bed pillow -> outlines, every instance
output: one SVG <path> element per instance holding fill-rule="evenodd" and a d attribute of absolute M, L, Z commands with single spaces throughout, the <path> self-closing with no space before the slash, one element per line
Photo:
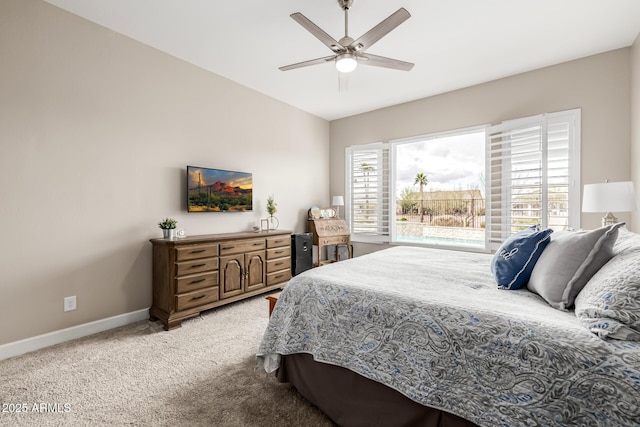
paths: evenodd
<path fill-rule="evenodd" d="M 626 227 L 627 226 L 623 226 L 618 229 L 618 237 L 614 245 L 613 250 L 614 256 L 623 252 L 627 250 L 636 249 L 640 249 L 640 234 L 629 231 Z"/>
<path fill-rule="evenodd" d="M 494 256 L 491 263 L 491 269 L 499 289 L 505 289 L 512 290 L 519 289 L 526 285 L 536 262 L 549 242 L 550 236 L 553 231 L 550 229 L 542 230 L 536 225 L 515 233 L 505 240 Z"/>
<path fill-rule="evenodd" d="M 590 279 L 613 255 L 613 247 L 618 234 L 618 229 L 625 223 L 619 223 L 614 225 L 603 227 L 589 231 L 562 231 L 555 233 L 534 268 L 527 286 L 529 290 L 538 294 L 548 302 L 552 307 L 562 310 L 566 310 L 572 306 L 577 295 Z"/>
<path fill-rule="evenodd" d="M 622 227 L 620 234 L 621 245 L 616 244 L 614 248 L 614 257 L 597 272 L 585 286 L 575 300 L 575 312 L 578 319 L 588 330 L 602 338 L 612 338 L 622 340 L 640 341 L 640 234 L 632 233 Z"/>

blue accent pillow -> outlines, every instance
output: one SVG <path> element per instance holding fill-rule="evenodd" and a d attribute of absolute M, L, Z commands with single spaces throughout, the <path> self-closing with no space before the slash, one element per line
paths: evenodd
<path fill-rule="evenodd" d="M 514 234 L 504 241 L 502 245 L 495 254 L 491 263 L 491 270 L 494 276 L 499 289 L 505 289 L 512 290 L 519 289 L 527 285 L 535 264 L 550 240 L 550 235 L 554 231 L 550 229 L 540 230 L 539 226 L 535 225 Z"/>

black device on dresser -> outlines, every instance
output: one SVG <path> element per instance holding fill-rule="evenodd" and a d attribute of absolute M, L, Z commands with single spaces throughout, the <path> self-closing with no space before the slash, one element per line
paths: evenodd
<path fill-rule="evenodd" d="M 313 241 L 311 233 L 291 234 L 291 245 L 292 253 L 291 260 L 292 276 L 297 275 L 307 270 L 312 268 L 313 256 Z"/>

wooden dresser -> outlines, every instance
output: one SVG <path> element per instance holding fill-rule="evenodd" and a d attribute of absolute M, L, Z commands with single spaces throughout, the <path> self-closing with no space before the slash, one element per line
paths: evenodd
<path fill-rule="evenodd" d="M 181 239 L 150 239 L 153 246 L 153 285 L 152 305 L 149 312 L 151 320 L 161 320 L 166 331 L 179 327 L 184 319 L 198 315 L 202 311 L 240 300 L 275 289 L 282 288 L 291 277 L 291 231 L 271 231 L 261 233 L 247 232 L 193 236 Z"/>
<path fill-rule="evenodd" d="M 334 262 L 336 260 L 326 259 L 323 258 L 323 247 L 343 244 L 347 246 L 349 253 L 349 258 L 352 257 L 350 241 L 350 233 L 345 220 L 339 219 L 310 219 L 308 222 L 308 231 L 312 233 L 313 242 L 318 248 L 318 260 L 316 266 L 322 265 L 328 263 Z"/>

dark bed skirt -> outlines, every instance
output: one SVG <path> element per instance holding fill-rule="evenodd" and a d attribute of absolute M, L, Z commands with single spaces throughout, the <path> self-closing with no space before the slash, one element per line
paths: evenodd
<path fill-rule="evenodd" d="M 393 389 L 341 367 L 314 361 L 310 354 L 295 354 L 283 356 L 277 375 L 278 381 L 291 383 L 300 394 L 315 405 L 340 426 L 362 426 L 407 427 L 411 426 L 432 427 L 477 427 L 476 424 L 452 414 L 436 409 L 424 406 L 410 399 Z"/>

